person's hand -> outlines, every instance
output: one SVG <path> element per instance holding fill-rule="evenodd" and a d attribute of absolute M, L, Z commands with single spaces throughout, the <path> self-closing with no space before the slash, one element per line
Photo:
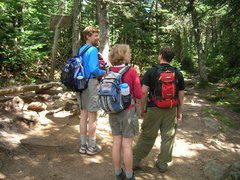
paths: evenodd
<path fill-rule="evenodd" d="M 182 120 L 182 113 L 177 113 L 177 119 L 178 121 Z"/>

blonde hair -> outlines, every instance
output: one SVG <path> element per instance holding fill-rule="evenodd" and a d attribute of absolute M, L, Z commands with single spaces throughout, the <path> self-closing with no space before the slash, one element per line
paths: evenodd
<path fill-rule="evenodd" d="M 128 50 L 130 51 L 131 50 L 129 46 L 130 45 L 124 44 L 117 44 L 113 46 L 109 54 L 109 59 L 112 65 L 120 65 L 125 63 L 124 57 Z"/>
<path fill-rule="evenodd" d="M 96 27 L 92 26 L 87 26 L 83 31 L 83 37 L 86 42 L 87 40 L 87 36 L 90 36 L 94 33 L 99 33 L 99 31 Z"/>

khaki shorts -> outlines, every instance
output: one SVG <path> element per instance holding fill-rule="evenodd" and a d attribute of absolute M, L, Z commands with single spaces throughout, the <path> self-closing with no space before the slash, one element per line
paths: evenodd
<path fill-rule="evenodd" d="M 80 108 L 81 109 L 85 109 L 89 112 L 96 112 L 100 109 L 99 105 L 98 88 L 97 90 L 98 80 L 96 79 L 89 79 L 88 86 L 88 88 L 84 90 L 84 91 L 80 93 L 76 93 L 77 98 Z"/>
<path fill-rule="evenodd" d="M 119 113 L 113 114 L 115 113 L 109 114 L 109 123 L 111 127 L 113 137 L 114 136 L 122 135 L 124 138 L 131 138 L 137 135 L 138 135 L 139 129 L 138 117 L 136 112 L 136 108 L 135 107 L 128 110 L 125 110 Z"/>

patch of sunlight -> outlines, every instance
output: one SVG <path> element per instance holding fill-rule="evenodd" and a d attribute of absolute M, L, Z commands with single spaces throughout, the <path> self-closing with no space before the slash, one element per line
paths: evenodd
<path fill-rule="evenodd" d="M 99 117 L 98 120 L 98 124 L 109 124 L 109 121 L 107 117 Z"/>
<path fill-rule="evenodd" d="M 197 153 L 196 149 L 199 150 L 205 150 L 207 149 L 204 145 L 199 143 L 200 144 L 190 144 L 184 140 L 176 140 L 174 150 L 173 148 L 173 152 L 174 156 L 179 157 L 189 157 L 196 156 L 198 152 Z"/>
<path fill-rule="evenodd" d="M 194 102 L 194 100 L 191 100 L 191 102 L 188 102 L 184 103 L 184 104 L 197 107 L 201 107 L 202 105 L 199 103 Z"/>
<path fill-rule="evenodd" d="M 100 163 L 104 162 L 104 158 L 100 155 L 95 155 L 95 156 L 91 158 L 87 158 L 83 159 L 84 163 L 85 164 L 90 165 L 88 164 L 95 163 Z"/>
<path fill-rule="evenodd" d="M 59 131 L 60 129 L 61 128 L 56 125 L 53 125 L 53 123 L 49 124 L 45 125 L 47 126 L 38 126 L 32 130 L 26 133 L 28 137 L 29 136 L 45 137 L 49 136 L 49 134 L 45 132 L 50 132 L 50 128 L 52 132 L 53 131 Z"/>
<path fill-rule="evenodd" d="M 72 115 L 74 114 L 69 111 L 61 111 L 59 112 L 55 112 L 53 115 L 53 117 L 60 118 L 64 118 Z"/>
<path fill-rule="evenodd" d="M 8 143 L 6 144 L 9 145 L 9 146 L 14 148 L 18 147 L 19 143 L 20 145 L 20 140 L 27 137 L 26 136 L 26 135 L 16 133 L 12 134 L 14 133 L 10 133 L 3 131 L 0 132 L 0 138 L 1 136 L 0 142 L 2 142 L 4 144 Z"/>
<path fill-rule="evenodd" d="M 4 174 L 0 172 L 0 179 L 5 179 L 6 178 L 6 174 L 5 176 Z"/>
<path fill-rule="evenodd" d="M 79 125 L 76 125 L 72 126 L 73 129 L 77 131 L 79 131 Z"/>

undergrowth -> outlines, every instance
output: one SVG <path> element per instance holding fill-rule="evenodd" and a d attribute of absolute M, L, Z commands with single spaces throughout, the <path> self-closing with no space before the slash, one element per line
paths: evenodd
<path fill-rule="evenodd" d="M 231 118 L 224 116 L 220 113 L 214 110 L 210 109 L 206 109 L 206 111 L 207 115 L 221 122 L 222 122 L 220 126 L 220 130 L 224 132 L 225 132 L 229 129 L 235 127 L 233 128 L 237 128 L 237 123 L 232 120 Z"/>
<path fill-rule="evenodd" d="M 224 105 L 230 108 L 236 112 L 239 112 L 240 114 L 240 90 L 235 88 L 223 87 L 219 88 L 217 88 L 217 89 L 207 94 L 206 95 L 205 97 L 209 100 L 213 101 L 216 105 Z"/>

